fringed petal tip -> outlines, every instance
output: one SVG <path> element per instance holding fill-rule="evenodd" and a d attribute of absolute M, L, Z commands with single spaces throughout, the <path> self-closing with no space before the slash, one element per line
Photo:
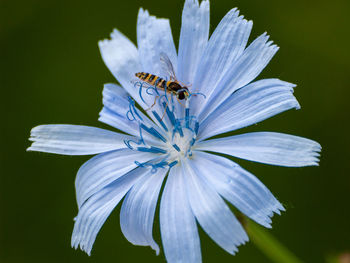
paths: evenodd
<path fill-rule="evenodd" d="M 80 237 L 76 236 L 72 236 L 71 243 L 71 247 L 77 250 L 78 248 L 83 251 L 89 256 L 91 256 L 92 246 L 89 247 Z"/>
<path fill-rule="evenodd" d="M 106 38 L 102 40 L 98 41 L 98 44 L 100 48 L 110 44 L 110 42 L 119 37 L 120 37 L 121 33 L 120 31 L 115 28 L 114 28 L 110 34 L 110 38 Z"/>
<path fill-rule="evenodd" d="M 275 214 L 280 215 L 282 214 L 280 213 L 286 211 L 284 207 L 281 205 L 279 201 L 275 200 L 275 202 L 268 207 L 267 206 L 264 210 L 265 217 L 261 219 L 263 220 L 257 221 L 260 225 L 270 229 L 272 228 L 272 218 Z"/>

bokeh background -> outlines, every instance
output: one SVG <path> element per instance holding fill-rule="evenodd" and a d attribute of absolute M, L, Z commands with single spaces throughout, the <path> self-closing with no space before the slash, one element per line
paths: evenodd
<path fill-rule="evenodd" d="M 119 206 L 108 219 L 97 238 L 91 257 L 70 247 L 70 238 L 77 209 L 74 188 L 75 174 L 79 166 L 90 157 L 71 157 L 29 152 L 24 151 L 30 144 L 28 140 L 30 129 L 36 125 L 54 123 L 81 124 L 109 128 L 96 120 L 102 105 L 102 88 L 104 83 L 115 81 L 101 59 L 96 41 L 107 38 L 115 26 L 136 42 L 136 16 L 140 6 L 147 8 L 155 15 L 170 18 L 174 37 L 177 43 L 180 29 L 183 1 L 139 0 L 118 1 L 114 0 L 85 1 L 81 0 L 0 0 L 0 75 L 2 116 L 1 141 L 1 167 L 0 262 L 12 263 L 21 262 L 164 262 L 164 255 L 156 256 L 150 248 L 132 246 L 122 235 L 119 225 Z M 300 258 L 306 262 L 324 262 L 327 257 L 350 250 L 350 178 L 349 107 L 350 85 L 349 18 L 350 0 L 317 1 L 237 0 L 211 0 L 211 32 L 229 9 L 237 6 L 245 17 L 254 21 L 254 27 L 250 40 L 267 31 L 281 48 L 270 64 L 259 77 L 276 77 L 298 84 L 295 93 L 302 106 L 301 110 L 287 112 L 241 131 L 278 131 L 307 137 L 320 142 L 323 147 L 320 167 L 283 168 L 237 160 L 241 165 L 258 176 L 287 208 L 286 212 L 274 218 L 271 233 Z M 218 247 L 201 231 L 202 250 L 204 262 L 270 262 L 252 243 L 242 246 L 239 253 L 233 257 Z M 158 221 L 155 227 L 155 239 L 160 242 Z"/>

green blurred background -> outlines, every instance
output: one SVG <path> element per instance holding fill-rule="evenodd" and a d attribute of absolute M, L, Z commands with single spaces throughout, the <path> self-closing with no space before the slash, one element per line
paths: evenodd
<path fill-rule="evenodd" d="M 40 124 L 57 123 L 80 124 L 109 128 L 96 120 L 101 106 L 103 83 L 115 81 L 101 59 L 96 41 L 108 37 L 113 28 L 117 27 L 135 42 L 136 36 L 136 17 L 140 5 L 156 16 L 170 18 L 174 37 L 178 41 L 183 1 L 100 0 L 96 1 L 0 0 L 0 77 L 3 124 L 1 131 L 1 197 L 0 262 L 12 263 L 21 262 L 164 262 L 164 255 L 156 256 L 150 248 L 132 246 L 122 235 L 119 225 L 119 206 L 105 224 L 97 238 L 91 257 L 70 247 L 70 238 L 77 209 L 74 188 L 75 174 L 79 166 L 90 157 L 72 157 L 26 152 L 30 128 Z M 298 84 L 295 93 L 302 106 L 301 110 L 287 112 L 241 131 L 278 131 L 307 137 L 320 142 L 323 147 L 320 167 L 292 168 L 275 167 L 238 160 L 241 165 L 258 176 L 287 208 L 287 212 L 273 218 L 273 228 L 270 232 L 299 257 L 307 262 L 323 262 L 328 256 L 350 250 L 350 202 L 349 108 L 350 83 L 349 20 L 350 0 L 316 1 L 239 0 L 235 1 L 211 0 L 211 32 L 230 8 L 237 6 L 245 17 L 254 21 L 254 25 L 251 40 L 266 30 L 281 49 L 260 77 L 276 77 Z M 202 251 L 204 262 L 270 262 L 252 243 L 242 246 L 239 253 L 233 257 L 218 247 L 201 231 Z M 160 242 L 158 221 L 155 227 L 155 239 Z"/>

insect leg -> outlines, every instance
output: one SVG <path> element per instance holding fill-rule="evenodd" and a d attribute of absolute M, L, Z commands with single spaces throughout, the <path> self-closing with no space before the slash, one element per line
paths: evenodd
<path fill-rule="evenodd" d="M 162 121 L 165 115 L 166 111 L 166 110 L 168 106 L 168 105 L 167 101 L 166 104 L 163 114 L 161 118 Z"/>
<path fill-rule="evenodd" d="M 147 111 L 154 107 L 158 98 L 159 98 L 158 94 L 155 98 L 154 103 L 151 105 L 152 106 L 145 110 L 146 111 Z"/>

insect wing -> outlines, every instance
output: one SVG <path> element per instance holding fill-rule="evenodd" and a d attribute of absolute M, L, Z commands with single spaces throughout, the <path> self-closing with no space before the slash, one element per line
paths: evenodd
<path fill-rule="evenodd" d="M 160 59 L 162 68 L 165 74 L 166 73 L 172 80 L 176 80 L 176 77 L 173 65 L 170 59 L 165 53 L 161 52 L 160 55 Z"/>

